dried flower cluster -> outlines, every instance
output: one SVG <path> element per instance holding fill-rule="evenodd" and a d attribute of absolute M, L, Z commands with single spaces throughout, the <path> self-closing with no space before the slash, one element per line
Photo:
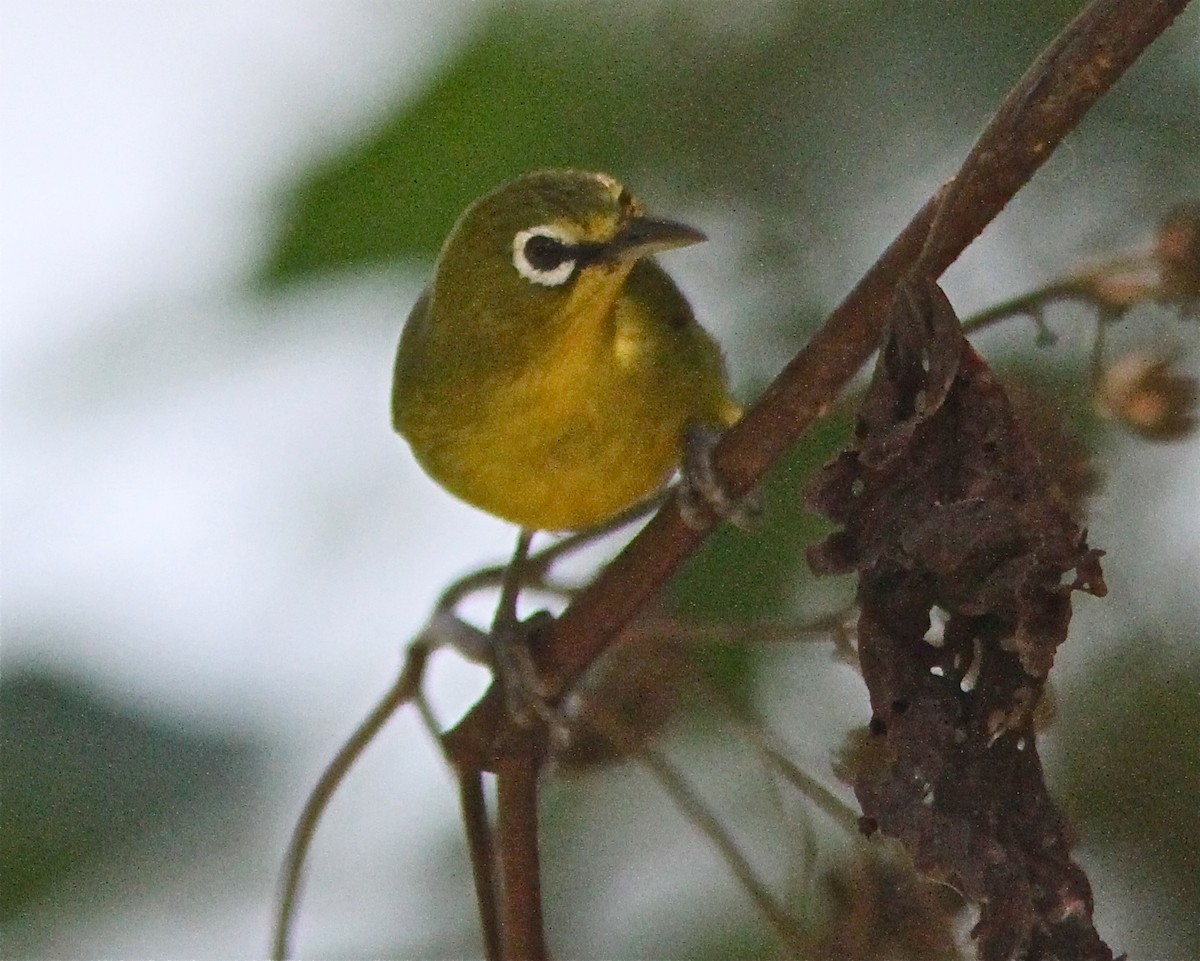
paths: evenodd
<path fill-rule="evenodd" d="M 1171 210 L 1159 225 L 1152 243 L 1148 248 L 1090 265 L 1076 274 L 1072 282 L 1079 292 L 1104 310 L 1119 315 L 1142 303 L 1158 303 L 1179 308 L 1185 317 L 1196 316 L 1200 309 L 1200 203 L 1183 203 Z"/>
<path fill-rule="evenodd" d="M 1105 370 L 1096 389 L 1095 404 L 1102 416 L 1118 421 L 1135 433 L 1147 439 L 1159 441 L 1176 441 L 1191 435 L 1197 427 L 1197 403 L 1200 398 L 1200 389 L 1195 378 L 1176 370 L 1171 358 L 1157 353 L 1134 351 L 1117 360 Z"/>
<path fill-rule="evenodd" d="M 1179 204 L 1160 224 L 1156 237 L 1155 254 L 1160 270 L 1160 283 L 1159 300 L 1178 305 L 1187 317 L 1200 315 L 1200 203 Z"/>
<path fill-rule="evenodd" d="M 843 528 L 809 553 L 815 571 L 858 573 L 860 658 L 872 705 L 869 746 L 854 779 L 867 831 L 878 829 L 905 842 L 919 870 L 954 886 L 981 907 L 975 936 L 986 961 L 1018 957 L 1112 959 L 1092 924 L 1092 898 L 1087 879 L 1070 858 L 1071 832 L 1046 791 L 1035 740 L 1035 714 L 1057 646 L 1066 638 L 1073 590 L 1105 593 L 1098 558 L 1040 463 L 1000 384 L 962 336 L 958 318 L 938 287 L 930 282 L 901 290 L 870 389 L 861 406 L 854 444 L 817 475 L 809 501 Z M 942 631 L 930 630 L 935 613 L 945 621 Z"/>

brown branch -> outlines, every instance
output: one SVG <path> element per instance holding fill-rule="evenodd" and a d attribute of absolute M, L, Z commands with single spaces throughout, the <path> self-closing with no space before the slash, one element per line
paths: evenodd
<path fill-rule="evenodd" d="M 734 496 L 745 495 L 835 399 L 877 346 L 897 282 L 916 265 L 939 277 L 1048 158 L 1060 141 L 1184 7 L 1189 0 L 1095 0 L 1054 42 L 1013 89 L 965 161 L 957 178 L 931 198 L 815 335 L 735 427 L 726 433 L 714 451 L 715 466 Z M 574 602 L 559 620 L 544 653 L 547 665 L 567 678 L 579 675 L 701 543 L 703 535 L 685 526 L 673 505 L 667 505 Z M 931 221 L 937 228 L 936 242 L 930 243 Z"/>
<path fill-rule="evenodd" d="M 734 428 L 724 435 L 714 451 L 714 464 L 732 496 L 746 496 L 764 473 L 826 409 L 875 349 L 894 287 L 918 255 L 936 207 L 936 199 L 926 205 L 810 341 Z M 568 679 L 576 677 L 659 590 L 701 542 L 705 534 L 686 525 L 674 505 L 669 503 L 572 603 L 557 622 L 544 655 L 549 670 Z"/>
<path fill-rule="evenodd" d="M 897 283 L 918 265 L 933 276 L 940 275 L 1028 181 L 1101 96 L 1188 4 L 1188 0 L 1095 0 L 1058 37 L 1009 94 L 954 179 L 925 204 L 809 342 L 772 383 L 743 419 L 723 436 L 713 452 L 715 466 L 733 496 L 744 496 L 834 401 L 879 344 Z M 668 503 L 574 601 L 556 623 L 538 657 L 547 673 L 569 681 L 577 677 L 614 639 L 698 547 L 705 535 L 686 526 L 674 505 Z M 459 737 L 480 746 L 493 740 L 494 712 L 485 709 L 486 699 L 458 725 Z M 936 220 L 937 237 L 929 241 Z"/>
<path fill-rule="evenodd" d="M 502 882 L 502 955 L 505 961 L 544 961 L 548 956 L 545 943 L 541 900 L 539 854 L 537 830 L 538 775 L 541 759 L 538 749 L 531 746 L 528 751 L 507 753 L 498 763 L 497 831 Z"/>
<path fill-rule="evenodd" d="M 947 269 L 1049 157 L 1061 141 L 1188 4 L 1189 0 L 1094 0 L 1060 34 L 1040 56 L 1012 90 L 967 157 L 945 194 L 927 244 L 914 271 L 935 280 Z"/>
<path fill-rule="evenodd" d="M 950 184 L 930 199 L 737 426 L 726 433 L 713 452 L 715 466 L 734 498 L 747 495 L 764 474 L 830 406 L 880 343 L 899 282 L 916 273 L 935 280 L 950 265 L 1045 162 L 1062 139 L 1187 4 L 1189 0 L 1096 0 L 1061 33 L 1012 90 Z M 537 836 L 537 779 L 542 747 L 523 738 L 514 744 L 494 686 L 442 743 L 461 769 L 490 769 L 499 773 L 498 857 L 502 878 L 503 956 L 509 960 L 546 957 L 541 910 Z M 685 525 L 674 504 L 668 504 L 557 620 L 537 654 L 541 669 L 567 683 L 577 678 L 651 600 L 705 536 Z"/>
<path fill-rule="evenodd" d="M 739 424 L 726 434 L 714 452 L 715 464 L 733 494 L 745 494 L 835 399 L 877 346 L 896 282 L 914 267 L 939 277 L 1049 157 L 1056 146 L 1143 51 L 1188 4 L 1188 0 L 1097 0 L 1068 25 L 1010 93 L 953 180 L 922 209 Z M 552 634 L 546 656 L 551 665 L 571 678 L 589 664 L 699 544 L 703 536 L 685 527 L 669 504 L 567 609 Z"/>
<path fill-rule="evenodd" d="M 459 771 L 460 808 L 466 832 L 485 952 L 486 961 L 500 961 L 503 957 L 500 935 L 500 925 L 496 903 L 495 862 L 492 838 L 483 788 L 482 772 L 475 770 Z"/>
<path fill-rule="evenodd" d="M 778 935 L 788 956 L 803 956 L 806 943 L 802 927 L 759 877 L 731 834 L 689 781 L 663 753 L 655 749 L 619 707 L 593 696 L 580 701 L 579 711 L 586 728 L 608 742 L 616 756 L 635 758 L 645 766 L 680 812 L 711 844 L 740 885 Z"/>

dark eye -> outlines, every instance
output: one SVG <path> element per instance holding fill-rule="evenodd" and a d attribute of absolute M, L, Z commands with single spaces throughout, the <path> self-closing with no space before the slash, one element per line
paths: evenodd
<path fill-rule="evenodd" d="M 513 264 L 520 275 L 529 281 L 547 286 L 557 286 L 567 281 L 575 269 L 577 254 L 575 247 L 560 229 L 551 225 L 546 225 L 517 232 L 513 240 Z"/>
<path fill-rule="evenodd" d="M 543 234 L 534 234 L 525 243 L 524 252 L 527 262 L 536 270 L 544 272 L 553 270 L 571 258 L 569 250 L 566 245 L 557 239 Z"/>

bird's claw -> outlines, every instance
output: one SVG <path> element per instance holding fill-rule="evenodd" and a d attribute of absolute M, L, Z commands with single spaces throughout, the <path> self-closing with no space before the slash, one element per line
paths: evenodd
<path fill-rule="evenodd" d="M 713 520 L 726 520 L 742 530 L 752 530 L 763 510 L 755 492 L 740 499 L 731 495 L 725 483 L 716 470 L 713 461 L 713 451 L 721 435 L 720 431 L 708 424 L 691 423 L 685 428 L 684 443 L 684 454 L 678 491 L 678 501 L 681 517 L 688 526 L 696 530 L 703 530 L 710 526 Z"/>
<path fill-rule="evenodd" d="M 546 728 L 552 742 L 560 746 L 569 740 L 568 725 L 561 712 L 553 705 L 563 694 L 563 685 L 556 679 L 546 677 L 540 673 L 529 643 L 552 617 L 548 612 L 542 611 L 510 630 L 499 629 L 493 634 L 494 668 L 503 691 L 508 714 L 519 727 L 529 728 L 540 721 Z"/>

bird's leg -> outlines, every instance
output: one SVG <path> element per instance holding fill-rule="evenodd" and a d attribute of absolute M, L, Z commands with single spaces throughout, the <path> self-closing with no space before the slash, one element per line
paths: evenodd
<path fill-rule="evenodd" d="M 521 585 L 522 569 L 529 553 L 533 535 L 532 531 L 520 529 L 513 556 L 504 574 L 501 584 L 501 593 L 492 628 L 494 634 L 511 633 L 518 625 L 516 605 Z"/>
<path fill-rule="evenodd" d="M 679 507 L 682 518 L 693 529 L 702 530 L 708 527 L 713 519 L 728 520 L 740 529 L 749 530 L 761 512 L 761 506 L 755 493 L 740 500 L 731 495 L 715 468 L 712 453 L 722 433 L 710 424 L 689 422 L 684 431 L 684 451 L 679 489 Z"/>
<path fill-rule="evenodd" d="M 561 716 L 547 702 L 561 693 L 559 686 L 540 676 L 529 645 L 531 634 L 540 620 L 539 614 L 524 623 L 519 621 L 516 608 L 524 567 L 534 532 L 522 529 L 519 533 L 514 555 L 503 577 L 499 602 L 491 631 L 495 672 L 503 688 L 509 713 L 518 723 L 528 724 L 536 714 L 556 733 L 564 724 Z"/>

